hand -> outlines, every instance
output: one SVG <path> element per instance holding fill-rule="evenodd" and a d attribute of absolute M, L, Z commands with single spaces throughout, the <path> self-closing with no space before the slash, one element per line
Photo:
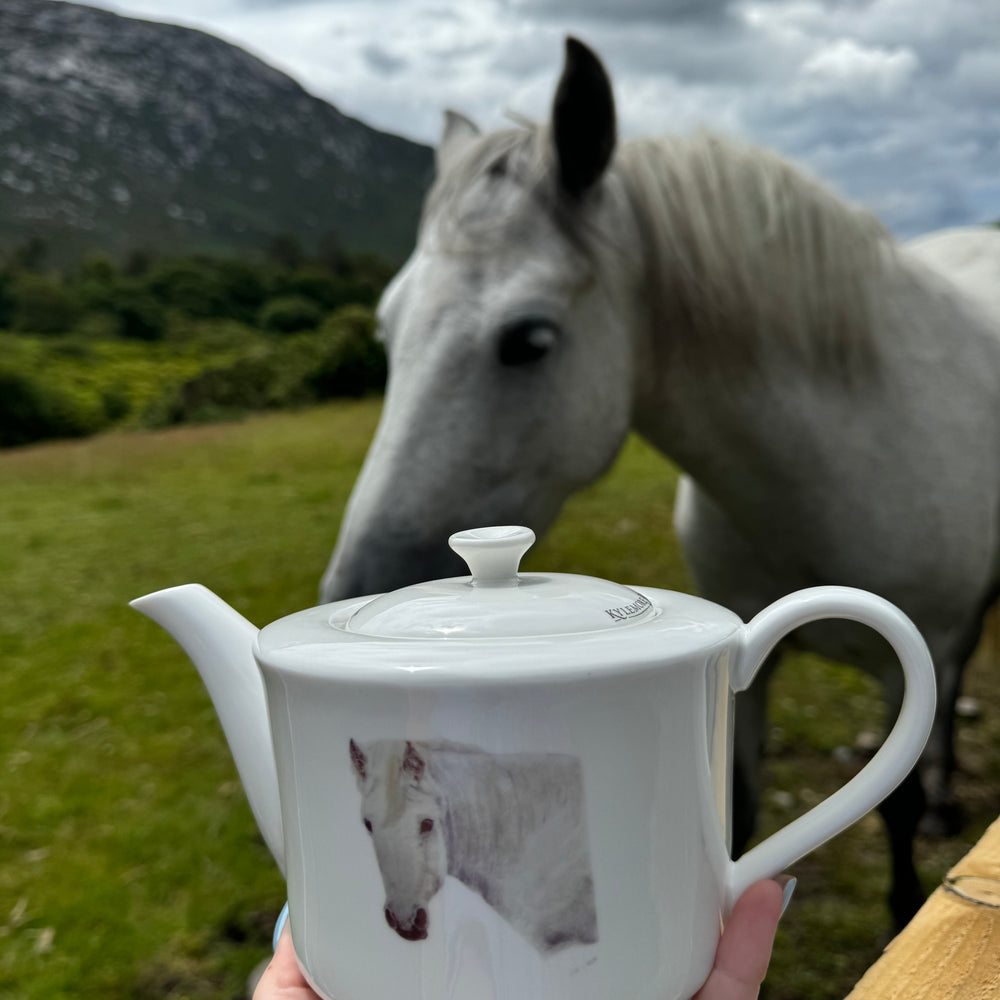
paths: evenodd
<path fill-rule="evenodd" d="M 286 921 L 281 931 L 272 959 L 260 979 L 254 991 L 253 1000 L 321 1000 L 303 977 L 294 952 L 288 922 Z"/>
<path fill-rule="evenodd" d="M 756 1000 L 770 960 L 772 945 L 778 922 L 790 890 L 775 881 L 767 880 L 753 884 L 738 901 L 718 945 L 713 969 L 705 983 L 692 1000 Z M 287 922 L 281 932 L 274 955 L 255 989 L 253 1000 L 320 1000 L 303 978 L 294 954 Z"/>
<path fill-rule="evenodd" d="M 714 966 L 708 978 L 693 1000 L 756 1000 L 767 970 L 778 922 L 794 887 L 794 880 L 783 877 L 782 881 L 765 880 L 751 885 L 737 901 L 717 948 Z"/>

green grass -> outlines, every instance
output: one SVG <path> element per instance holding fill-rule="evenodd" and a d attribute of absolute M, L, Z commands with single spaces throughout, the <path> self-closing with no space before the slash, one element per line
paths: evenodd
<path fill-rule="evenodd" d="M 129 599 L 154 589 L 193 580 L 205 583 L 258 624 L 314 603 L 317 584 L 336 536 L 339 518 L 377 419 L 379 402 L 370 400 L 225 424 L 126 434 L 0 453 L 0 924 L 0 997 L 4 1000 L 103 1000 L 237 997 L 251 968 L 267 953 L 270 927 L 284 897 L 282 882 L 255 829 L 201 681 L 171 639 L 125 605 Z M 795 867 L 800 886 L 783 924 L 765 994 L 770 1000 L 832 1000 L 843 997 L 875 955 L 888 922 L 883 901 L 889 871 L 880 824 L 871 816 Z M 684 590 L 689 586 L 670 528 L 669 502 L 676 480 L 674 469 L 635 439 L 605 480 L 572 500 L 552 532 L 528 557 L 527 566 L 597 575 Z M 879 723 L 877 690 L 854 672 L 801 656 L 783 667 L 775 682 L 768 767 L 774 784 L 788 795 L 768 794 L 762 829 L 773 830 L 844 780 L 852 765 L 837 763 L 830 751 Z M 917 846 L 928 888 L 969 848 L 995 814 L 1000 778 L 1000 684 L 992 660 L 979 659 L 966 687 L 982 701 L 983 718 L 960 728 L 958 789 L 971 817 L 963 837 Z"/>

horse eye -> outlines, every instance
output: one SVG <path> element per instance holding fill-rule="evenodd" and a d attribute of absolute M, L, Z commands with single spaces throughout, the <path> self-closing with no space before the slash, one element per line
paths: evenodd
<path fill-rule="evenodd" d="M 524 318 L 506 325 L 501 331 L 498 352 L 500 362 L 508 367 L 532 363 L 544 357 L 555 345 L 558 338 L 558 328 L 550 320 L 539 318 Z"/>
<path fill-rule="evenodd" d="M 370 834 L 373 829 L 371 821 L 369 819 L 365 818 L 363 822 L 366 829 Z"/>
<path fill-rule="evenodd" d="M 421 821 L 419 830 L 421 834 L 426 834 L 431 832 L 434 827 L 434 822 L 431 818 L 426 818 Z"/>

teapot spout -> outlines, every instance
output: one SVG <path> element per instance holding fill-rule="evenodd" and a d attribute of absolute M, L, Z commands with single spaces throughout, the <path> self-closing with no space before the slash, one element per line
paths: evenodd
<path fill-rule="evenodd" d="M 264 685 L 251 649 L 258 629 L 211 591 L 199 584 L 188 584 L 155 592 L 131 601 L 130 605 L 163 627 L 183 648 L 197 668 L 205 684 L 225 734 L 252 811 L 265 842 L 284 874 L 284 855 L 276 766 L 273 751 Z"/>

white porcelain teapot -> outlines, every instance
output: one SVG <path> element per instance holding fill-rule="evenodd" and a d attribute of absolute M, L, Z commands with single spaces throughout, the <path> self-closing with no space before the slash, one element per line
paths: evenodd
<path fill-rule="evenodd" d="M 564 574 L 518 573 L 518 563 L 535 538 L 526 527 L 490 527 L 457 533 L 449 543 L 468 562 L 472 576 L 424 583 L 384 595 L 314 607 L 257 629 L 207 589 L 193 584 L 160 591 L 131 603 L 174 635 L 196 664 L 213 700 L 262 835 L 287 879 L 292 939 L 303 972 L 320 995 L 341 1000 L 599 1000 L 614 996 L 663 1000 L 692 996 L 709 971 L 722 924 L 739 894 L 755 880 L 774 875 L 869 811 L 899 783 L 916 761 L 929 732 L 936 698 L 933 669 L 925 644 L 910 621 L 892 605 L 866 592 L 825 586 L 784 597 L 745 625 L 735 614 L 697 597 Z M 746 688 L 771 648 L 791 629 L 821 618 L 847 618 L 874 627 L 893 645 L 903 667 L 907 689 L 897 723 L 874 759 L 843 788 L 733 862 L 728 847 L 733 692 Z"/>

